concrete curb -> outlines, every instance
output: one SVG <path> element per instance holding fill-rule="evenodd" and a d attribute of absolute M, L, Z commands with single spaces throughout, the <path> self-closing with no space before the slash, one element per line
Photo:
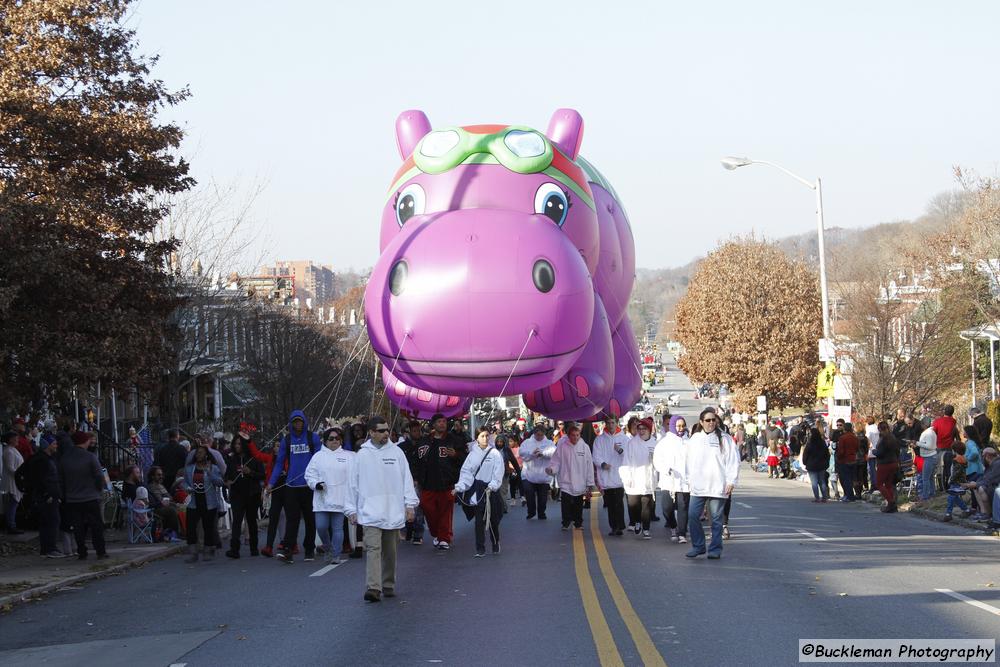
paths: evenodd
<path fill-rule="evenodd" d="M 941 523 L 945 523 L 984 533 L 990 535 L 996 533 L 986 525 L 960 517 L 953 516 L 952 520 L 948 522 L 943 521 L 945 514 L 942 512 L 938 512 L 914 506 L 910 506 L 907 510 L 899 509 L 899 513 L 905 513 L 920 517 L 927 520 Z M 883 501 L 882 497 L 879 495 L 878 499 L 865 501 L 866 503 L 875 507 L 879 507 Z"/>
<path fill-rule="evenodd" d="M 120 574 L 143 564 L 171 556 L 180 552 L 187 546 L 183 544 L 179 544 L 153 552 L 140 555 L 127 561 L 101 571 L 85 573 L 68 577 L 59 581 L 32 588 L 10 595 L 0 597 L 0 610 L 8 611 L 15 606 L 36 598 L 56 591 L 60 588 Z"/>

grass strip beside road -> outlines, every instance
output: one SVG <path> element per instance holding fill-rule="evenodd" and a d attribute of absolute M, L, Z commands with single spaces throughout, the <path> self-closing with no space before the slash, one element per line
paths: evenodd
<path fill-rule="evenodd" d="M 615 572 L 604 544 L 599 521 L 599 511 L 594 503 L 590 512 L 591 516 L 590 529 L 595 550 L 600 568 L 619 613 L 630 633 L 643 662 L 646 667 L 666 667 L 666 663 L 656 647 L 634 609 L 620 581 Z"/>
<path fill-rule="evenodd" d="M 605 616 L 601 608 L 589 569 L 582 531 L 573 529 L 573 546 L 575 570 L 577 581 L 586 615 L 594 641 L 601 667 L 624 667 L 624 663 L 613 638 Z"/>

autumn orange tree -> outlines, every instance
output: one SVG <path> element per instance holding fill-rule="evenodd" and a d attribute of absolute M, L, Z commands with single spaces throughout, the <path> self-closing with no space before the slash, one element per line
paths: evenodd
<path fill-rule="evenodd" d="M 157 382 L 168 353 L 163 324 L 177 303 L 170 275 L 164 270 L 167 256 L 176 248 L 176 239 L 149 237 L 167 210 L 159 198 L 191 187 L 187 164 L 175 154 L 183 133 L 177 125 L 157 122 L 159 112 L 185 98 L 187 91 L 171 92 L 149 73 L 154 60 L 138 54 L 133 32 L 124 27 L 130 0 L 0 0 L 0 400 L 23 402 L 36 397 L 43 386 L 49 397 L 78 383 L 103 379 L 142 387 Z"/>
<path fill-rule="evenodd" d="M 755 238 L 728 241 L 702 261 L 688 286 L 687 294 L 677 304 L 675 338 L 686 348 L 679 365 L 694 381 L 728 384 L 738 408 L 753 410 L 756 396 L 764 394 L 771 408 L 810 406 L 815 403 L 816 376 L 820 368 L 818 357 L 818 340 L 822 335 L 822 319 L 817 275 L 803 262 L 791 259 L 774 245 Z"/>

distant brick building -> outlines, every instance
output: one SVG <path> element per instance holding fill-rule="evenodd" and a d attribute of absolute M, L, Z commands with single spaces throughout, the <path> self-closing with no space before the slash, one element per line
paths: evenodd
<path fill-rule="evenodd" d="M 279 261 L 272 265 L 261 267 L 258 275 L 272 277 L 292 277 L 294 289 L 293 298 L 298 299 L 302 306 L 311 308 L 329 303 L 335 299 L 335 275 L 332 267 L 325 265 L 320 265 L 308 260 L 300 261 Z"/>

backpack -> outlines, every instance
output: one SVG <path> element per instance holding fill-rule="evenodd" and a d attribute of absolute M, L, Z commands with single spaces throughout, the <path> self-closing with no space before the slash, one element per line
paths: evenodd
<path fill-rule="evenodd" d="M 17 469 L 14 474 L 14 481 L 17 489 L 22 493 L 27 493 L 30 488 L 30 480 L 29 462 L 23 462 Z"/>

